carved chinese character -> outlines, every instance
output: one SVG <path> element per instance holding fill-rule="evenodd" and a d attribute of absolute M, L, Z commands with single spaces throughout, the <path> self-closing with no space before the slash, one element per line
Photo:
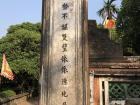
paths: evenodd
<path fill-rule="evenodd" d="M 68 13 L 63 13 L 62 16 L 63 19 L 66 19 L 68 17 Z"/>
<path fill-rule="evenodd" d="M 64 52 L 68 51 L 67 50 L 67 44 L 66 43 L 62 45 L 63 51 Z"/>
<path fill-rule="evenodd" d="M 64 74 L 68 72 L 67 68 L 65 67 L 67 66 L 62 66 L 61 71 L 63 72 L 61 73 L 65 73 Z"/>
<path fill-rule="evenodd" d="M 67 102 L 63 102 L 63 104 L 61 105 L 67 105 Z"/>
<path fill-rule="evenodd" d="M 67 41 L 67 34 L 62 34 L 63 41 Z"/>
<path fill-rule="evenodd" d="M 68 60 L 66 56 L 67 55 L 63 55 L 61 58 L 61 61 L 64 63 L 68 62 Z"/>
<path fill-rule="evenodd" d="M 68 30 L 68 24 L 62 24 L 61 28 L 62 26 L 62 30 Z"/>
<path fill-rule="evenodd" d="M 66 91 L 63 91 L 62 93 L 62 97 L 68 97 L 68 95 Z"/>
<path fill-rule="evenodd" d="M 66 3 L 62 3 L 64 4 L 62 6 L 63 10 L 67 10 L 69 7 L 70 6 Z"/>
<path fill-rule="evenodd" d="M 65 78 L 63 78 L 62 81 L 62 85 L 67 85 L 68 84 L 68 80 Z"/>

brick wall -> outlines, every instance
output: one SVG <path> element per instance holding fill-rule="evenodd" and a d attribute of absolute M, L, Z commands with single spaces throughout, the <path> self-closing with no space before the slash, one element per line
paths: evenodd
<path fill-rule="evenodd" d="M 101 29 L 97 28 L 97 25 L 95 20 L 89 20 L 88 23 L 88 28 L 89 26 L 88 32 L 89 48 L 89 52 L 90 58 L 111 58 L 122 57 L 123 55 L 123 51 L 120 44 L 117 43 L 111 40 L 110 41 L 109 35 L 109 31 L 106 29 Z"/>

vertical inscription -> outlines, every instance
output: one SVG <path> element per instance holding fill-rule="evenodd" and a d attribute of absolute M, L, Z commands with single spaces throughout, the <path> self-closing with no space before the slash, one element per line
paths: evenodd
<path fill-rule="evenodd" d="M 75 0 L 57 0 L 59 1 L 53 0 L 52 3 L 53 7 L 51 8 L 52 12 L 51 11 L 53 17 L 51 18 L 53 19 L 52 22 L 51 26 L 52 38 L 51 43 L 52 47 L 51 52 L 51 66 L 50 64 L 51 72 L 51 91 L 55 92 L 54 93 L 50 95 L 51 99 L 50 104 L 53 105 L 76 105 L 76 83 L 75 85 L 76 81 L 76 60 L 75 62 L 76 56 L 76 50 L 75 50 L 77 45 L 76 44 L 76 24 L 75 26 L 76 19 L 75 17 L 76 13 L 75 8 L 76 10 L 76 5 Z"/>
<path fill-rule="evenodd" d="M 62 65 L 62 69 L 60 70 L 62 70 L 61 74 L 62 72 L 62 77 L 61 82 L 62 88 L 65 88 L 62 91 L 62 104 L 60 105 L 70 105 L 67 103 L 71 103 L 67 101 L 69 101 L 69 97 L 70 97 L 68 93 L 69 88 L 68 85 L 70 85 L 71 82 L 69 80 L 68 75 L 70 75 L 68 71 L 70 70 L 70 67 L 67 67 L 68 64 L 69 66 L 72 64 L 69 64 L 68 54 L 67 51 L 68 53 L 70 49 L 68 49 L 72 46 L 69 46 L 68 41 L 69 43 L 70 39 L 68 39 L 68 32 L 66 32 L 70 30 L 70 22 L 68 21 L 69 19 L 70 14 L 69 11 L 70 6 L 69 4 L 71 3 L 65 0 L 63 3 L 63 0 L 62 0 L 61 9 L 62 9 L 61 12 L 62 10 L 61 15 L 61 21 L 63 22 L 59 22 L 63 24 L 61 25 L 62 31 L 61 30 L 62 39 L 62 54 L 63 56 L 61 57 Z M 67 64 L 67 65 L 65 64 L 66 62 Z M 71 8 L 73 8 L 72 6 Z"/>

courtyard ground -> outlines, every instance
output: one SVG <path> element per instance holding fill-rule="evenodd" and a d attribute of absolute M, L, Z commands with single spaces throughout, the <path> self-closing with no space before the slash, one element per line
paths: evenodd
<path fill-rule="evenodd" d="M 21 103 L 15 103 L 18 105 L 39 105 L 38 102 L 38 98 L 33 98 L 35 99 L 31 99 L 26 101 L 19 102 Z"/>

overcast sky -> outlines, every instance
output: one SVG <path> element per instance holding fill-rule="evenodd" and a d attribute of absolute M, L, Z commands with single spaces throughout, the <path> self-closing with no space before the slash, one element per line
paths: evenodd
<path fill-rule="evenodd" d="M 1 0 L 0 3 L 0 37 L 5 35 L 8 27 L 11 25 L 18 24 L 24 22 L 34 22 L 32 23 L 40 22 L 41 20 L 41 10 L 42 0 Z M 97 15 L 97 11 L 103 6 L 103 0 L 89 0 L 88 3 L 89 1 L 88 5 L 89 3 L 88 9 L 89 13 L 88 14 L 89 19 L 96 19 L 99 24 L 101 21 L 101 17 L 100 19 Z M 116 0 L 116 4 L 119 6 L 121 1 L 122 0 Z"/>

